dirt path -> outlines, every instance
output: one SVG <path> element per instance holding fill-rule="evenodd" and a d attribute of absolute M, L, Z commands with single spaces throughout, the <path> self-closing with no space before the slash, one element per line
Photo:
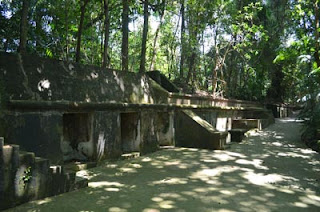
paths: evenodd
<path fill-rule="evenodd" d="M 224 151 L 213 151 L 179 148 L 162 150 L 146 156 L 131 160 L 110 163 L 83 173 L 89 175 L 90 179 L 89 188 L 34 202 L 25 204 L 11 211 L 95 211 L 184 211 L 271 211 L 320 211 L 320 155 L 308 149 L 299 141 L 301 124 L 289 119 L 277 120 L 275 125 L 246 139 L 243 143 L 232 145 L 231 149 Z"/>

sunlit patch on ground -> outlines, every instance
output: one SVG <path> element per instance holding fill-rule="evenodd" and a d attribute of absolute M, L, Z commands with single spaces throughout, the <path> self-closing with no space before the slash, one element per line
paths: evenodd
<path fill-rule="evenodd" d="M 320 211 L 320 197 L 319 182 L 320 158 L 318 153 L 308 149 L 301 143 L 299 134 L 301 125 L 294 120 L 277 120 L 276 124 L 245 139 L 242 143 L 232 145 L 230 149 L 222 151 L 216 151 L 182 148 L 167 148 L 146 156 L 125 161 L 107 162 L 96 168 L 86 171 L 82 171 L 78 174 L 89 179 L 89 188 L 30 203 L 17 207 L 14 211 L 132 211 L 155 212 L 171 210 L 172 211 L 241 211 L 245 212 L 258 211 Z"/>

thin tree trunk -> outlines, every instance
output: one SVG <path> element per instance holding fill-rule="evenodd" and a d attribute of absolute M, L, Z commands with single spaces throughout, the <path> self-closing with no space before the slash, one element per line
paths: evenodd
<path fill-rule="evenodd" d="M 185 0 L 181 0 L 181 18 L 182 16 L 181 25 L 181 39 L 180 37 L 181 43 L 181 50 L 180 67 L 180 77 L 181 81 L 183 79 L 184 71 L 184 66 L 185 52 L 184 48 L 185 44 L 185 12 Z"/>
<path fill-rule="evenodd" d="M 206 71 L 207 67 L 206 63 L 205 50 L 204 33 L 204 31 L 202 31 L 201 40 L 202 38 L 202 62 L 203 70 L 202 77 L 205 77 L 206 75 Z M 207 91 L 208 91 L 208 87 L 207 78 L 204 83 L 204 85 L 202 85 L 206 90 Z"/>
<path fill-rule="evenodd" d="M 100 48 L 101 58 L 102 56 L 101 61 L 101 67 L 103 67 L 104 53 L 104 33 L 105 35 L 104 23 L 100 23 L 99 26 L 99 30 L 101 38 L 100 43 Z M 103 6 L 104 8 L 103 4 L 104 4 L 102 1 L 102 8 Z M 101 9 L 105 10 L 103 8 Z"/>
<path fill-rule="evenodd" d="M 163 24 L 163 20 L 165 12 L 166 2 L 166 0 L 163 0 L 162 5 L 163 3 L 162 8 L 160 16 L 160 23 L 156 30 L 155 34 L 155 38 L 154 39 L 152 51 L 151 62 L 149 70 L 151 71 L 154 70 L 155 59 L 156 57 L 155 58 L 157 51 L 157 43 L 159 35 L 160 30 Z"/>
<path fill-rule="evenodd" d="M 192 49 L 192 51 L 191 55 L 189 59 L 189 70 L 187 75 L 186 82 L 188 84 L 193 75 L 194 71 L 194 67 L 196 56 L 196 52 L 195 54 L 194 49 Z"/>
<path fill-rule="evenodd" d="M 78 29 L 77 39 L 76 54 L 76 62 L 80 62 L 80 58 L 81 44 L 81 39 L 83 26 L 85 14 L 85 10 L 88 2 L 90 1 L 88 0 L 83 0 L 83 4 L 82 4 L 80 9 L 81 13 L 80 17 L 80 21 Z"/>
<path fill-rule="evenodd" d="M 320 67 L 320 61 L 319 52 L 320 48 L 319 43 L 319 27 L 320 29 L 319 22 L 320 17 L 319 12 L 320 12 L 319 9 L 319 0 L 316 0 L 315 5 L 315 51 L 314 55 L 317 66 L 318 67 Z"/>
<path fill-rule="evenodd" d="M 197 11 L 192 11 L 192 15 L 191 13 L 188 17 L 187 27 L 188 25 L 189 38 L 188 36 L 190 48 L 188 48 L 190 52 L 190 54 L 188 54 L 188 66 L 189 69 L 186 80 L 187 85 L 190 81 L 191 79 L 191 86 L 193 91 L 195 87 L 194 85 L 195 79 L 195 66 L 197 54 L 198 44 L 199 44 L 198 41 L 197 36 L 198 38 L 197 29 L 197 21 L 193 14 L 197 14 Z"/>
<path fill-rule="evenodd" d="M 215 66 L 213 72 L 213 82 L 212 80 L 213 94 L 215 98 L 216 96 L 216 92 L 218 78 L 217 80 L 217 73 L 220 69 L 221 77 L 221 79 L 220 80 L 223 85 L 222 87 L 222 91 L 225 91 L 226 89 L 227 84 L 225 80 L 224 79 L 223 66 L 225 62 L 226 58 L 227 54 L 228 55 L 230 48 L 232 42 L 229 42 L 228 47 L 227 45 L 226 50 L 222 58 L 220 55 L 220 51 L 216 45 L 216 55 Z"/>
<path fill-rule="evenodd" d="M 104 27 L 105 34 L 104 37 L 104 45 L 103 60 L 102 67 L 107 67 L 109 63 L 108 56 L 108 49 L 109 41 L 110 29 L 109 31 L 110 25 L 109 8 L 109 2 L 108 0 L 104 0 L 104 10 L 105 14 Z"/>
<path fill-rule="evenodd" d="M 66 56 L 66 61 L 69 61 L 69 9 L 68 11 L 69 7 L 69 0 L 65 0 L 65 20 L 66 36 L 66 48 L 65 52 Z"/>
<path fill-rule="evenodd" d="M 28 13 L 30 4 L 30 0 L 23 0 L 22 10 L 21 13 L 20 30 L 20 41 L 18 49 L 18 52 L 23 53 L 27 52 L 26 51 L 27 40 L 28 30 Z"/>
<path fill-rule="evenodd" d="M 148 8 L 149 4 L 148 0 L 144 0 L 144 23 L 143 30 L 142 45 L 141 54 L 140 67 L 139 71 L 140 73 L 144 73 L 146 68 L 145 69 L 146 61 L 146 48 L 147 44 L 148 26 L 149 13 Z"/>
<path fill-rule="evenodd" d="M 216 97 L 217 81 L 217 75 L 219 68 L 219 51 L 217 46 L 214 48 L 216 48 L 215 59 L 215 64 L 212 74 L 212 89 L 214 99 Z"/>
<path fill-rule="evenodd" d="M 227 92 L 226 92 L 228 96 L 229 97 L 233 97 L 233 90 L 231 85 L 233 74 L 234 68 L 234 64 L 236 64 L 235 61 L 235 56 L 233 52 L 231 53 L 230 64 L 231 64 L 229 73 L 228 74 L 226 82 L 227 82 Z M 232 38 L 233 44 L 232 43 L 233 47 L 236 42 L 236 34 L 233 34 Z M 233 80 L 234 83 L 236 83 L 236 80 Z"/>
<path fill-rule="evenodd" d="M 122 14 L 122 45 L 121 50 L 122 66 L 122 70 L 124 71 L 128 71 L 128 49 L 128 45 L 129 31 L 128 27 L 129 21 L 129 4 L 128 0 L 122 0 L 123 11 Z"/>

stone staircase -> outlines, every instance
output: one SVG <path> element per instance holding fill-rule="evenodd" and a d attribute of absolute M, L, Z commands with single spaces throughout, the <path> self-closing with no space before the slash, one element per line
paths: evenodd
<path fill-rule="evenodd" d="M 16 206 L 29 201 L 40 199 L 83 188 L 88 186 L 88 180 L 76 176 L 76 172 L 69 172 L 65 171 L 64 167 L 60 165 L 50 165 L 50 161 L 44 158 L 36 157 L 34 153 L 21 151 L 18 145 L 4 145 L 4 139 L 0 137 L 0 210 L 1 210 Z"/>

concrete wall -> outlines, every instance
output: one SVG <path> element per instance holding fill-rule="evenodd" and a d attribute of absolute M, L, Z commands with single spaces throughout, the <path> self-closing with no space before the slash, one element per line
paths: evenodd
<path fill-rule="evenodd" d="M 0 118 L 0 136 L 5 136 L 7 143 L 19 144 L 22 149 L 34 152 L 38 155 L 48 158 L 55 163 L 61 163 L 68 160 L 100 160 L 104 158 L 111 158 L 118 157 L 124 152 L 139 151 L 143 154 L 154 151 L 161 145 L 173 145 L 175 141 L 174 117 L 180 113 L 175 108 L 165 109 L 143 110 L 137 106 L 133 108 L 105 110 L 100 108 L 88 111 L 80 108 L 70 112 L 68 108 L 50 109 L 43 109 L 40 104 L 40 108 L 30 109 L 22 108 L 18 109 L 7 108 Z M 128 73 L 103 69 L 99 67 L 89 66 L 26 55 L 10 54 L 1 52 L 0 57 L 0 78 L 4 96 L 1 94 L 1 103 L 11 100 L 30 100 L 46 102 L 48 105 L 61 102 L 68 101 L 75 105 L 80 102 L 96 103 L 111 102 L 120 103 L 171 103 L 187 105 L 207 106 L 207 111 L 198 110 L 197 114 L 209 123 L 218 131 L 226 131 L 230 129 L 232 120 L 238 117 L 245 118 L 257 118 L 261 116 L 253 111 L 262 105 L 258 103 L 234 100 L 216 99 L 209 97 L 201 97 L 181 94 L 169 93 L 158 84 L 143 74 Z M 137 114 L 133 119 L 120 116 L 128 112 Z M 250 108 L 247 115 L 240 106 Z M 162 85 L 164 80 L 159 74 Z M 86 135 L 80 136 L 84 131 Z M 88 117 L 84 118 L 80 114 Z"/>
<path fill-rule="evenodd" d="M 11 112 L 6 115 L 4 119 L 8 124 L 9 128 L 5 130 L 6 143 L 17 144 L 24 150 L 34 152 L 38 155 L 49 159 L 54 163 L 61 164 L 66 161 L 73 160 L 82 160 L 97 161 L 107 158 L 116 158 L 126 152 L 140 152 L 143 154 L 157 150 L 160 145 L 175 145 L 175 135 L 174 118 L 178 112 L 158 111 L 148 110 L 146 111 L 131 111 L 130 113 L 123 111 L 100 111 L 84 113 L 76 113 L 51 111 L 43 112 Z M 231 129 L 232 120 L 242 118 L 261 119 L 262 128 L 273 122 L 273 116 L 267 111 L 239 111 L 231 109 L 215 109 L 205 111 L 195 110 L 198 115 L 209 123 L 215 130 L 224 132 Z M 82 132 L 88 131 L 88 138 L 83 135 L 76 145 L 66 139 L 66 117 L 79 114 L 87 114 L 88 118 L 81 120 L 75 119 L 77 124 L 72 128 L 78 128 Z M 129 133 L 132 139 L 128 141 L 127 146 L 123 146 L 124 138 Z M 133 114 L 134 119 L 126 118 L 120 114 Z M 72 134 L 81 134 L 80 132 L 72 131 Z M 226 142 L 231 141 L 228 135 Z"/>
<path fill-rule="evenodd" d="M 174 121 L 174 112 L 172 111 L 170 112 L 158 112 L 157 115 L 158 117 L 156 125 L 158 133 L 158 135 L 159 145 L 166 146 L 174 146 L 175 144 L 174 138 L 175 134 Z"/>
<path fill-rule="evenodd" d="M 146 75 L 129 72 L 125 72 L 103 69 L 96 66 L 81 65 L 76 63 L 67 62 L 56 60 L 41 58 L 29 55 L 12 54 L 0 52 L 0 78 L 6 96 L 1 98 L 19 100 L 39 100 L 58 101 L 65 100 L 72 101 L 95 102 L 103 102 L 110 101 L 134 103 L 155 103 L 150 85 L 149 79 Z"/>
<path fill-rule="evenodd" d="M 145 154 L 158 150 L 159 146 L 158 133 L 156 124 L 157 120 L 157 113 L 150 111 L 141 111 L 141 137 L 140 152 L 142 155 Z"/>
<path fill-rule="evenodd" d="M 94 142 L 96 146 L 96 159 L 101 160 L 107 158 L 115 158 L 119 157 L 122 153 L 121 142 L 121 130 L 120 125 L 121 127 L 120 112 L 111 112 L 101 111 L 96 113 L 95 111 L 93 121 L 94 119 L 94 131 L 93 135 L 94 139 Z"/>
<path fill-rule="evenodd" d="M 36 155 L 50 159 L 52 163 L 59 164 L 72 160 L 89 161 L 101 160 L 107 158 L 116 158 L 126 152 L 132 152 L 136 151 L 144 154 L 150 152 L 157 150 L 161 142 L 162 145 L 174 145 L 174 130 L 173 126 L 174 116 L 173 112 L 141 111 L 132 112 L 116 111 L 100 111 L 84 113 L 76 113 L 52 111 L 46 112 L 11 112 L 6 114 L 3 118 L 7 123 L 7 127 L 4 131 L 7 144 L 18 144 L 23 151 L 33 151 Z"/>
<path fill-rule="evenodd" d="M 5 138 L 6 144 L 15 144 L 20 145 L 21 150 L 35 152 L 37 156 L 48 158 L 53 162 L 58 164 L 63 163 L 63 155 L 61 150 L 60 143 L 62 136 L 63 123 L 62 118 L 62 114 L 58 112 L 9 112 L 0 119 L 2 122 L 2 126 L 6 126 L 3 130 L 2 134 Z"/>

